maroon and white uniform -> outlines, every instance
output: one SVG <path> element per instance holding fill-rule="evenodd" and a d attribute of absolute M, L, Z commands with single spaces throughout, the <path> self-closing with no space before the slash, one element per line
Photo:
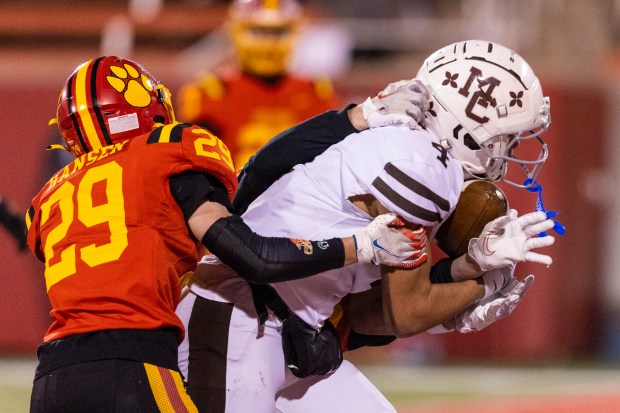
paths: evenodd
<path fill-rule="evenodd" d="M 298 166 L 275 183 L 252 203 L 242 219 L 260 235 L 323 239 L 346 236 L 365 227 L 374 218 L 350 203 L 349 198 L 356 195 L 371 194 L 390 211 L 411 222 L 426 226 L 435 226 L 448 216 L 457 203 L 464 180 L 461 164 L 450 156 L 428 132 L 403 127 L 387 127 L 364 131 L 332 146 L 310 163 Z M 213 412 L 234 412 L 249 411 L 261 413 L 303 411 L 373 412 L 394 411 L 393 407 L 355 367 L 346 362 L 334 374 L 318 378 L 299 379 L 292 375 L 285 365 L 279 331 L 282 322 L 273 314 L 263 326 L 259 326 L 248 284 L 231 270 L 222 270 L 218 282 L 207 286 L 197 280 L 176 310 L 192 337 L 192 324 L 199 322 L 191 317 L 193 305 L 228 303 L 227 323 L 195 324 L 210 330 L 201 332 L 224 345 L 217 350 L 225 355 L 225 363 L 216 359 L 201 363 L 206 370 L 202 371 L 192 365 L 198 356 L 192 353 L 186 339 L 181 346 L 179 359 L 182 372 L 190 382 L 195 374 L 221 374 L 226 383 L 211 383 L 205 391 L 214 392 Z M 369 289 L 372 282 L 381 279 L 380 268 L 369 264 L 356 264 L 303 279 L 272 284 L 289 309 L 310 325 L 319 328 L 331 315 L 335 305 L 346 295 Z M 334 405 L 334 398 L 330 398 L 328 410 L 321 410 L 322 397 L 309 397 L 323 386 L 336 394 L 343 405 Z M 209 372 L 210 367 L 223 365 L 227 371 Z M 300 386 L 306 386 L 308 396 L 298 397 Z M 221 265 L 208 257 L 202 265 Z M 351 394 L 348 398 L 339 392 Z"/>

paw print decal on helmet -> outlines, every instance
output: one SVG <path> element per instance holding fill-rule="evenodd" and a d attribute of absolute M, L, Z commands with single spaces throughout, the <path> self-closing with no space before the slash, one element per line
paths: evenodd
<path fill-rule="evenodd" d="M 122 67 L 113 65 L 109 67 L 113 75 L 108 75 L 106 78 L 109 84 L 119 93 L 123 94 L 124 99 L 132 106 L 140 108 L 147 107 L 151 102 L 151 95 L 148 93 L 153 91 L 154 87 L 149 79 L 143 74 L 139 73 L 137 69 L 126 63 Z"/>

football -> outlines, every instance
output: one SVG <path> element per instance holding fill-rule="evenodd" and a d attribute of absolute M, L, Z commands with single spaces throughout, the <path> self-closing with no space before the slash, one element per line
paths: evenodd
<path fill-rule="evenodd" d="M 465 182 L 459 199 L 453 212 L 441 225 L 437 231 L 434 238 L 439 248 L 447 255 L 452 258 L 460 256 L 466 252 L 471 238 L 478 237 L 487 223 L 507 213 L 508 209 L 508 202 L 503 191 L 492 182 L 487 180 L 470 180 Z"/>

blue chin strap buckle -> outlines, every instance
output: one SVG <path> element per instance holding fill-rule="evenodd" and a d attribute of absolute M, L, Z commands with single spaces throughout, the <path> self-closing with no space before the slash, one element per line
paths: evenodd
<path fill-rule="evenodd" d="M 558 216 L 558 212 L 551 210 L 547 211 L 544 206 L 542 196 L 543 187 L 536 181 L 535 182 L 532 178 L 528 178 L 524 181 L 524 185 L 528 191 L 538 193 L 536 204 L 536 211 L 540 211 L 545 212 L 548 219 Z M 552 228 L 557 234 L 561 236 L 565 234 L 566 230 L 564 226 L 559 222 L 554 219 L 554 227 Z M 543 232 L 538 235 L 541 236 L 547 236 L 546 232 Z"/>

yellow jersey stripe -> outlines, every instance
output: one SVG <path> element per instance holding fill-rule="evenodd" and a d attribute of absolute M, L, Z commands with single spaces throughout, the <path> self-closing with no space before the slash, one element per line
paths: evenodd
<path fill-rule="evenodd" d="M 161 143 L 169 143 L 170 141 L 172 130 L 174 128 L 175 124 L 170 124 L 166 125 L 162 128 L 158 142 Z"/>

